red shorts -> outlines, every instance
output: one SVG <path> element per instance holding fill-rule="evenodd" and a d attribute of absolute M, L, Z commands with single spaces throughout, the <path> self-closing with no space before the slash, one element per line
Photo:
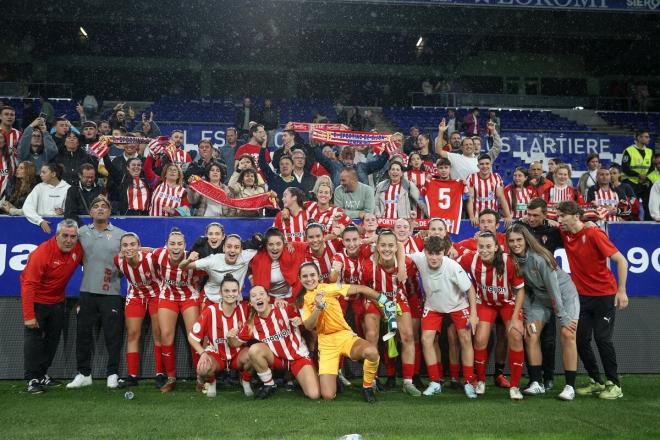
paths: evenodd
<path fill-rule="evenodd" d="M 396 303 L 398 304 L 400 308 L 402 313 L 411 313 L 411 309 L 409 305 L 408 300 L 402 292 L 398 292 L 395 298 Z M 377 314 L 382 316 L 382 310 L 375 301 L 369 300 L 365 300 L 365 314 Z"/>
<path fill-rule="evenodd" d="M 238 370 L 238 358 L 240 354 L 245 350 L 249 349 L 246 347 L 242 348 L 237 355 L 232 358 L 229 362 L 220 353 L 210 346 L 208 346 L 205 350 L 208 355 L 209 355 L 217 362 L 219 371 L 226 370 Z"/>
<path fill-rule="evenodd" d="M 178 313 L 182 312 L 191 307 L 199 307 L 199 299 L 189 299 L 181 301 L 174 301 L 167 299 L 163 299 L 161 298 L 159 302 L 159 308 L 167 309 Z"/>
<path fill-rule="evenodd" d="M 496 320 L 498 314 L 504 322 L 510 321 L 513 316 L 513 312 L 515 308 L 515 306 L 511 304 L 506 304 L 499 306 L 492 306 L 484 304 L 477 304 L 477 311 L 479 320 L 493 324 Z M 523 320 L 522 308 L 519 312 L 518 319 Z"/>
<path fill-rule="evenodd" d="M 274 355 L 274 359 L 271 368 L 275 370 L 290 370 L 296 378 L 300 371 L 304 366 L 308 365 L 313 367 L 313 363 L 309 357 L 302 357 L 293 361 L 282 359 Z"/>
<path fill-rule="evenodd" d="M 410 308 L 410 312 L 413 319 L 421 319 L 423 315 L 424 310 L 423 309 L 421 298 L 418 294 L 415 294 L 408 296 L 407 301 Z"/>
<path fill-rule="evenodd" d="M 349 298 L 349 302 L 351 306 L 351 308 L 355 316 L 360 316 L 364 315 L 365 311 L 365 301 L 361 298 L 358 296 L 354 296 Z"/>
<path fill-rule="evenodd" d="M 421 328 L 423 331 L 427 330 L 441 332 L 442 326 L 443 318 L 448 315 L 456 327 L 457 330 L 461 330 L 466 329 L 469 321 L 470 312 L 469 307 L 460 310 L 448 313 L 443 313 L 425 308 L 423 314 L 421 324 Z"/>
<path fill-rule="evenodd" d="M 342 311 L 343 314 L 345 315 L 348 308 L 348 303 L 349 303 L 347 298 L 342 296 L 338 296 L 338 301 L 341 307 Z"/>
<path fill-rule="evenodd" d="M 150 316 L 157 314 L 159 306 L 159 301 L 158 297 L 148 297 L 127 296 L 126 298 L 124 314 L 126 318 L 144 318 L 148 310 Z"/>

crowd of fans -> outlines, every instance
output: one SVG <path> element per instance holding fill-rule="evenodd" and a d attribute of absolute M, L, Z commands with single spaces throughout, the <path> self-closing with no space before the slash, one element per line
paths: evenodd
<path fill-rule="evenodd" d="M 481 119 L 476 108 L 460 122 L 451 108 L 446 114 L 435 138 L 413 126 L 408 137 L 396 132 L 391 138 L 399 149 L 381 153 L 366 148 L 344 147 L 308 142 L 289 125 L 284 126 L 282 147 L 273 151 L 274 132 L 279 128 L 279 116 L 268 99 L 260 111 L 253 110 L 248 97 L 236 115 L 236 127 L 227 128 L 225 145 L 216 149 L 208 138 L 199 142 L 195 158 L 183 150 L 183 133 L 177 130 L 169 134 L 169 141 L 178 154 L 151 154 L 147 143 L 112 143 L 106 156 L 99 158 L 88 148 L 104 135 L 155 138 L 161 134 L 152 114 L 137 120 L 134 110 L 117 104 L 108 121 L 89 121 L 80 106 L 81 126 L 77 128 L 64 118 L 54 118 L 51 128 L 43 115 L 30 122 L 22 132 L 16 129 L 15 111 L 7 105 L 0 110 L 2 171 L 0 182 L 2 214 L 26 216 L 29 221 L 47 230 L 49 225 L 42 217 L 64 215 L 67 219 L 89 214 L 89 202 L 99 194 L 106 194 L 111 201 L 113 214 L 134 215 L 255 216 L 261 213 L 223 207 L 186 188 L 191 176 L 199 176 L 237 198 L 273 191 L 281 202 L 284 190 L 293 187 L 301 189 L 308 200 L 315 200 L 314 186 L 319 176 L 330 176 L 337 206 L 356 219 L 373 212 L 379 217 L 427 218 L 430 214 L 423 198 L 428 180 L 438 177 L 439 163 L 451 168 L 448 178 L 464 180 L 466 207 L 464 216 L 475 224 L 479 211 L 486 207 L 499 211 L 507 222 L 524 215 L 524 206 L 534 197 L 542 197 L 552 206 L 569 199 L 608 210 L 607 220 L 660 219 L 658 203 L 659 186 L 653 186 L 660 178 L 660 156 L 649 149 L 650 134 L 643 130 L 635 133 L 635 143 L 625 150 L 622 163 L 602 164 L 597 155 L 588 155 L 586 169 L 574 187 L 569 166 L 558 159 L 548 160 L 546 175 L 540 162 L 533 162 L 528 168 L 516 167 L 509 185 L 492 169 L 501 148 L 498 131 L 501 120 L 491 111 L 486 121 Z M 338 123 L 349 123 L 344 107 L 337 106 Z M 167 165 L 173 161 L 178 168 L 179 176 Z M 620 201 L 628 202 L 630 209 L 621 209 Z M 396 212 L 384 208 L 397 204 Z M 387 191 L 393 185 L 398 192 Z M 489 147 L 483 152 L 482 141 Z"/>
<path fill-rule="evenodd" d="M 483 394 L 491 328 L 496 327 L 496 385 L 510 389 L 510 399 L 522 400 L 520 382 L 526 346 L 531 381 L 524 394 L 538 395 L 553 387 L 555 316 L 560 319 L 566 386 L 558 398 L 573 401 L 578 352 L 589 374 L 591 383 L 576 392 L 612 400 L 622 396 L 610 328 L 602 328 L 602 316 L 613 318 L 614 308 L 626 308 L 626 260 L 594 224 L 583 222 L 584 207 L 600 213 L 594 220 L 620 221 L 640 215 L 660 221 L 660 158 L 648 148 L 649 132 L 638 131 L 621 164 L 601 166 L 598 156 L 587 157 L 587 170 L 574 187 L 569 166 L 553 159 L 546 175 L 540 162 L 516 169 L 508 186 L 493 169 L 502 145 L 495 116 L 483 122 L 477 108 L 459 125 L 451 112 L 440 120 L 437 137 L 412 129 L 409 138 L 396 132 L 382 148 L 339 147 L 304 141 L 291 122 L 283 128 L 284 145 L 272 154 L 268 147 L 272 116 L 256 121 L 245 102 L 219 150 L 207 139 L 200 140 L 195 157 L 183 150 L 183 132 L 174 130 L 161 150 L 151 140 L 159 131 L 151 115 L 134 124 L 135 112 L 117 105 L 109 121 L 83 121 L 79 131 L 63 118 L 55 118 L 52 128 L 39 116 L 22 133 L 13 128 L 16 113 L 9 107 L 0 107 L 3 211 L 11 215 L 22 215 L 49 234 L 52 228 L 46 217 L 64 216 L 55 236 L 40 246 L 30 258 L 22 278 L 28 391 L 36 394 L 59 383 L 46 374 L 59 339 L 43 335 L 61 332 L 62 322 L 54 323 L 65 285 L 81 258 L 84 268 L 77 336 L 78 374 L 66 388 L 90 386 L 91 330 L 97 312 L 103 316 L 118 305 L 120 272 L 129 282 L 126 312 L 128 378 L 118 380 L 121 329 L 114 318 L 101 319 L 110 356 L 107 369 L 109 388 L 133 386 L 138 383 L 140 328 L 146 313 L 152 315 L 157 386 L 165 393 L 176 387 L 174 337 L 178 315 L 183 316 L 200 390 L 206 381 L 209 395 L 215 395 L 215 375 L 226 369 L 240 370 L 245 395 L 251 395 L 251 371 L 263 382 L 257 396 L 264 399 L 276 391 L 271 370 L 289 370 L 308 398 L 335 398 L 343 357 L 363 362 L 363 394 L 366 401 L 375 402 L 374 386 L 393 387 L 396 382 L 395 348 L 383 352 L 387 382 L 376 381 L 381 320 L 386 322 L 385 340 L 399 335 L 404 393 L 415 396 L 441 393 L 444 372 L 435 334 L 447 331 L 450 348 L 448 362 L 451 385 L 462 388 L 469 399 Z M 274 216 L 274 227 L 244 243 L 237 235 L 224 236 L 222 224 L 213 220 L 188 254 L 184 234 L 175 228 L 162 249 L 141 248 L 139 236 L 110 225 L 110 214 L 142 216 Z M 451 223 L 433 215 L 437 206 L 449 205 L 446 200 L 467 200 L 462 215 L 480 229 L 476 237 L 453 244 L 448 237 Z M 192 187 L 200 179 L 235 201 L 262 194 L 273 193 L 278 203 L 264 211 L 206 196 Z M 559 269 L 551 253 L 563 242 L 573 271 L 570 277 Z M 591 345 L 592 336 L 598 345 L 608 381 L 602 381 Z M 248 305 L 238 298 L 248 272 L 252 286 Z M 438 182 L 455 184 L 449 193 L 433 194 Z M 419 377 L 423 357 L 431 382 L 425 387 Z M 605 262 L 608 257 L 617 265 L 618 284 Z M 112 145 L 98 148 L 103 135 L 111 135 Z M 507 235 L 496 232 L 500 219 L 507 225 Z M 310 358 L 310 350 L 318 346 L 317 365 Z M 511 381 L 503 374 L 508 353 Z M 344 319 L 350 305 L 354 328 Z M 83 225 L 81 215 L 91 215 L 93 224 Z M 576 261 L 594 261 L 587 270 Z M 539 337 L 544 327 L 551 337 Z M 553 212 L 559 223 L 547 218 Z"/>

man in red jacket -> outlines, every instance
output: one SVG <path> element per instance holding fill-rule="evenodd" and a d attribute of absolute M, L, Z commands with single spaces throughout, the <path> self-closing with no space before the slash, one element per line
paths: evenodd
<path fill-rule="evenodd" d="M 65 287 L 82 261 L 83 250 L 78 240 L 78 226 L 74 220 L 66 219 L 59 223 L 55 236 L 39 245 L 30 255 L 26 266 L 21 275 L 21 292 L 25 330 L 24 343 L 24 361 L 25 377 L 28 382 L 27 391 L 31 394 L 40 394 L 48 387 L 62 385 L 48 376 L 47 372 L 55 355 L 65 321 Z"/>

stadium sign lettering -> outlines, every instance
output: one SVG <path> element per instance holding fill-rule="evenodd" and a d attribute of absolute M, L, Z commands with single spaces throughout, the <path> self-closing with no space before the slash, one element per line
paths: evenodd
<path fill-rule="evenodd" d="M 11 247 L 10 255 L 7 254 L 8 245 L 3 243 L 0 246 L 0 275 L 4 275 L 7 265 L 7 258 L 10 257 L 8 261 L 9 268 L 14 271 L 21 272 L 26 266 L 29 253 L 33 251 L 37 246 L 33 244 L 18 244 Z"/>
<path fill-rule="evenodd" d="M 571 8 L 598 9 L 607 9 L 608 7 L 606 0 L 493 0 L 492 4 L 501 5 L 509 5 L 535 7 L 548 7 Z M 491 4 L 490 0 L 476 0 L 476 4 Z"/>

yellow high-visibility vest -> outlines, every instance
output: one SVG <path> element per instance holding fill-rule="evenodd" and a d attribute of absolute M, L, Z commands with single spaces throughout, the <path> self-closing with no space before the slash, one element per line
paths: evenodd
<path fill-rule="evenodd" d="M 644 157 L 641 152 L 634 144 L 626 148 L 625 152 L 628 152 L 630 159 L 630 163 L 629 165 L 631 169 L 639 174 L 646 174 L 650 168 L 652 163 L 653 153 L 650 148 L 645 148 L 643 151 Z M 639 177 L 626 175 L 625 178 L 636 184 L 639 184 Z"/>

